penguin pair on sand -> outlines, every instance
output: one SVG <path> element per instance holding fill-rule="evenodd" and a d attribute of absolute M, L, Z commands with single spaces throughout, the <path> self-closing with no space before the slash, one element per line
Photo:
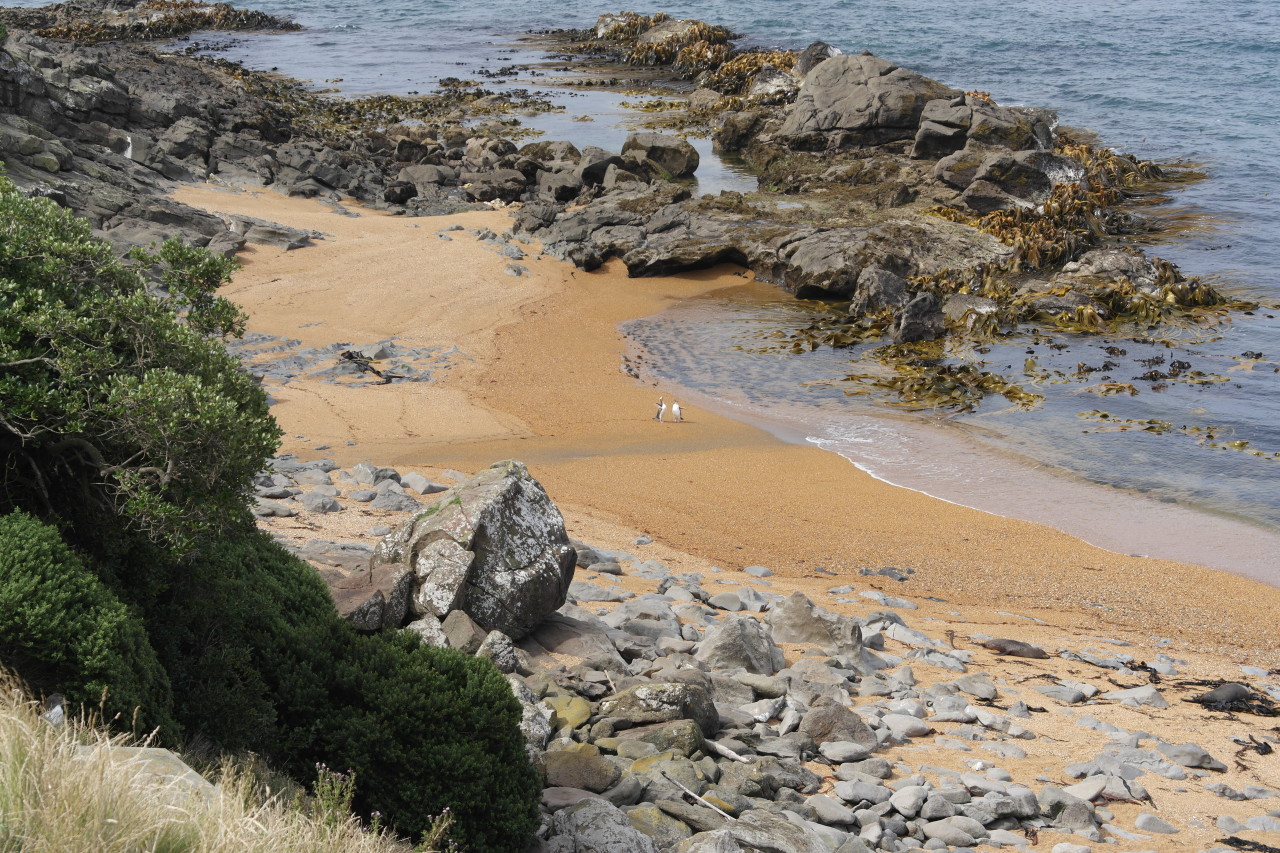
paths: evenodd
<path fill-rule="evenodd" d="M 658 402 L 656 403 L 657 409 L 654 419 L 663 421 L 668 408 L 664 397 L 660 397 Z M 681 408 L 679 402 L 673 401 L 670 407 L 673 422 L 680 422 L 683 420 Z"/>

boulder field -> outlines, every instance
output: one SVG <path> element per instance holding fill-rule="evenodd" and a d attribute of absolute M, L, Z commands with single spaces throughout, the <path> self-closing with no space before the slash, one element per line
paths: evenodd
<path fill-rule="evenodd" d="M 348 470 L 286 456 L 259 482 L 264 525 L 293 513 L 318 522 L 367 504 L 364 492 L 395 498 L 367 543 L 311 541 L 292 545 L 327 577 L 341 612 L 366 631 L 405 627 L 432 643 L 487 657 L 506 674 L 524 709 L 523 727 L 530 757 L 544 774 L 543 821 L 532 850 L 584 853 L 642 850 L 699 853 L 746 851 L 837 853 L 1041 846 L 1068 853 L 1116 844 L 1164 849 L 1220 850 L 1205 839 L 1222 836 L 1237 843 L 1275 831 L 1277 786 L 1262 757 L 1278 739 L 1245 715 L 1273 713 L 1280 685 L 1266 670 L 1245 666 L 1212 692 L 1190 674 L 1197 666 L 1161 650 L 1141 661 L 1131 643 L 1108 637 L 1052 645 L 936 628 L 936 619 L 917 620 L 908 571 L 864 569 L 860 581 L 899 584 L 902 596 L 847 582 L 830 586 L 825 607 L 757 565 L 740 572 L 677 573 L 653 558 L 569 540 L 555 507 L 522 464 L 507 461 L 446 486 L 365 462 Z M 1196 795 L 1223 804 L 1213 819 L 1181 802 Z M 1203 746 L 1187 738 L 1187 731 L 1222 732 L 1221 723 L 1236 733 Z M 311 508 L 307 497 L 317 494 L 334 504 Z"/>

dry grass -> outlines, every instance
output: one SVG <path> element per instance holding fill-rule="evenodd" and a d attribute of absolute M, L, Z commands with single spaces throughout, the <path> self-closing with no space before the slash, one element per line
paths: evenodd
<path fill-rule="evenodd" d="M 69 724 L 55 728 L 39 717 L 40 709 L 7 673 L 0 672 L 0 851 L 30 853 L 105 853 L 235 851 L 367 851 L 371 853 L 406 853 L 408 846 L 386 835 L 366 831 L 355 818 L 345 815 L 339 820 L 305 813 L 294 803 L 257 795 L 258 785 L 249 771 L 226 764 L 218 788 L 201 795 L 178 784 L 160 784 L 141 761 L 120 761 L 120 748 L 137 744 L 84 725 Z"/>

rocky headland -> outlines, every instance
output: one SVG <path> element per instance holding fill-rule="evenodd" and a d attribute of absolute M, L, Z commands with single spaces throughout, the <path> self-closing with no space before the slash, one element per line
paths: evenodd
<path fill-rule="evenodd" d="M 540 100 L 453 86 L 425 98 L 332 99 L 281 79 L 128 39 L 169 38 L 205 26 L 285 26 L 289 24 L 182 2 L 112 8 L 75 3 L 0 13 L 0 154 L 14 183 L 79 212 L 122 251 L 175 236 L 246 261 L 231 295 L 250 307 L 250 333 L 238 346 L 276 400 L 288 450 L 255 482 L 258 522 L 323 574 L 340 612 L 365 631 L 402 629 L 494 661 L 524 705 L 528 752 L 547 782 L 536 850 L 827 853 L 1009 847 L 1079 853 L 1104 845 L 1131 850 L 1272 850 L 1278 815 L 1274 590 L 1196 568 L 1104 553 L 1055 532 L 985 515 L 873 482 L 833 455 L 784 445 L 706 412 L 679 426 L 651 422 L 651 392 L 620 371 L 615 324 L 685 294 L 727 285 L 714 268 L 729 261 L 801 297 L 827 300 L 800 347 L 886 338 L 906 364 L 936 357 L 939 340 L 989 337 L 1017 325 L 1066 333 L 1215 319 L 1233 303 L 1120 240 L 1153 227 L 1131 209 L 1180 176 L 1062 135 L 1047 111 L 1004 107 L 872 57 L 817 44 L 802 53 L 734 51 L 723 27 L 631 15 L 605 16 L 594 30 L 551 37 L 607 79 L 662 81 L 687 95 L 688 109 L 654 121 L 710 134 L 760 174 L 759 192 L 694 198 L 684 180 L 697 172 L 697 151 L 663 127 L 633 135 L 617 153 L 551 140 L 520 145 L 487 119 Z M 929 374 L 910 389 L 927 403 L 1018 391 L 988 376 Z M 441 223 L 416 216 L 513 206 L 511 233 L 482 212 Z M 204 183 L 277 192 L 220 197 L 178 183 Z M 700 270 L 698 275 L 655 286 L 651 277 Z"/>

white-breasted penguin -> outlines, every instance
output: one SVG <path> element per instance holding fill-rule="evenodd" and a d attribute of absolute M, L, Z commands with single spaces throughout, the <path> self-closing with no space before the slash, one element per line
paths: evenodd
<path fill-rule="evenodd" d="M 671 408 L 674 423 L 683 421 L 681 408 L 678 402 L 673 401 Z"/>
<path fill-rule="evenodd" d="M 660 397 L 658 402 L 656 403 L 657 409 L 654 419 L 662 421 L 667 410 L 667 406 L 663 397 Z"/>

